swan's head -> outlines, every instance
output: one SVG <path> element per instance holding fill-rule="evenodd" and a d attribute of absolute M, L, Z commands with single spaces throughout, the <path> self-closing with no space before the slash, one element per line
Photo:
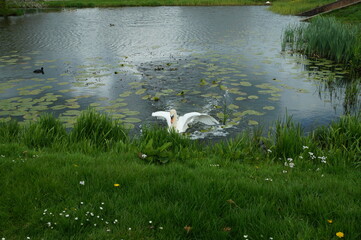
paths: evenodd
<path fill-rule="evenodd" d="M 171 123 L 173 124 L 176 120 L 177 118 L 177 113 L 175 109 L 171 109 L 170 112 Z"/>

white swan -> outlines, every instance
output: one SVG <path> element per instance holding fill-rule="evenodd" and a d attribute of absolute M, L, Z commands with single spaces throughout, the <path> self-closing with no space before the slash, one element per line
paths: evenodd
<path fill-rule="evenodd" d="M 185 132 L 188 128 L 188 124 L 195 122 L 201 122 L 208 125 L 215 125 L 220 123 L 214 118 L 206 114 L 204 114 L 197 112 L 191 112 L 179 117 L 179 119 L 176 110 L 173 109 L 168 112 L 166 111 L 161 111 L 153 112 L 151 116 L 165 118 L 167 122 L 169 129 L 174 128 L 177 132 L 181 133 Z"/>

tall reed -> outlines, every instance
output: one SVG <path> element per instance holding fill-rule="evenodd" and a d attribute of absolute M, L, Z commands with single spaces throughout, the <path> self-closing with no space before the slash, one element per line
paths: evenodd
<path fill-rule="evenodd" d="M 357 56 L 360 51 L 354 51 L 360 48 L 360 37 L 361 33 L 358 27 L 341 23 L 333 17 L 316 17 L 309 23 L 303 23 L 293 26 L 288 26 L 285 30 L 283 36 L 283 41 L 282 46 L 285 50 L 287 45 L 291 50 L 303 53 L 309 56 L 324 57 L 335 61 L 339 63 L 348 64 L 352 61 L 358 61 Z"/>

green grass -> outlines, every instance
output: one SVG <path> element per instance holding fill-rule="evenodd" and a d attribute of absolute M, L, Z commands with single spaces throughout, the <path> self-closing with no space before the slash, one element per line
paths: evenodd
<path fill-rule="evenodd" d="M 281 14 L 288 15 L 294 15 L 310 10 L 314 8 L 334 2 L 334 0 L 280 0 L 276 1 L 272 1 L 272 5 L 270 8 L 271 11 Z"/>
<path fill-rule="evenodd" d="M 58 125 L 56 119 L 47 114 L 41 121 L 30 124 L 46 126 L 43 131 L 34 131 L 32 127 L 20 125 L 14 121 L 0 124 L 0 238 L 11 239 L 109 239 L 155 239 L 160 240 L 187 239 L 338 239 L 336 232 L 343 232 L 346 239 L 360 239 L 359 223 L 361 219 L 360 156 L 361 122 L 358 116 L 344 116 L 340 120 L 306 135 L 299 126 L 289 116 L 276 124 L 267 137 L 260 137 L 260 129 L 252 133 L 246 132 L 233 139 L 215 143 L 192 141 L 184 136 L 153 126 L 144 127 L 140 136 L 113 138 L 112 144 L 100 140 L 104 132 L 94 140 L 92 131 L 80 131 L 84 134 L 77 143 L 71 136 L 75 130 L 65 133 L 59 129 L 60 137 L 51 137 L 52 144 L 38 145 L 29 144 L 26 136 L 31 132 L 36 139 L 49 136 L 49 130 Z M 77 121 L 93 122 L 100 119 L 98 126 L 108 126 L 112 129 L 119 129 L 118 125 L 105 115 L 87 109 Z M 88 138 L 87 144 L 78 144 Z M 85 115 L 94 119 L 84 120 Z M 149 160 L 151 158 L 169 161 Z"/>
<path fill-rule="evenodd" d="M 357 5 L 350 7 L 342 9 L 340 9 L 328 14 L 325 14 L 325 16 L 333 16 L 335 17 L 342 22 L 359 24 L 361 19 L 361 4 L 357 4 Z"/>

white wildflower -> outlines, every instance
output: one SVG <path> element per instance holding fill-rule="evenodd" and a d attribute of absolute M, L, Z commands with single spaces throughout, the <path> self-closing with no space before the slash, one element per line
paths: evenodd
<path fill-rule="evenodd" d="M 80 185 L 85 185 L 85 181 L 80 181 L 80 183 L 79 181 Z"/>
<path fill-rule="evenodd" d="M 303 150 L 308 149 L 310 147 L 306 146 L 303 146 Z"/>
<path fill-rule="evenodd" d="M 289 162 L 289 167 L 292 168 L 296 165 L 292 162 L 290 164 Z"/>

